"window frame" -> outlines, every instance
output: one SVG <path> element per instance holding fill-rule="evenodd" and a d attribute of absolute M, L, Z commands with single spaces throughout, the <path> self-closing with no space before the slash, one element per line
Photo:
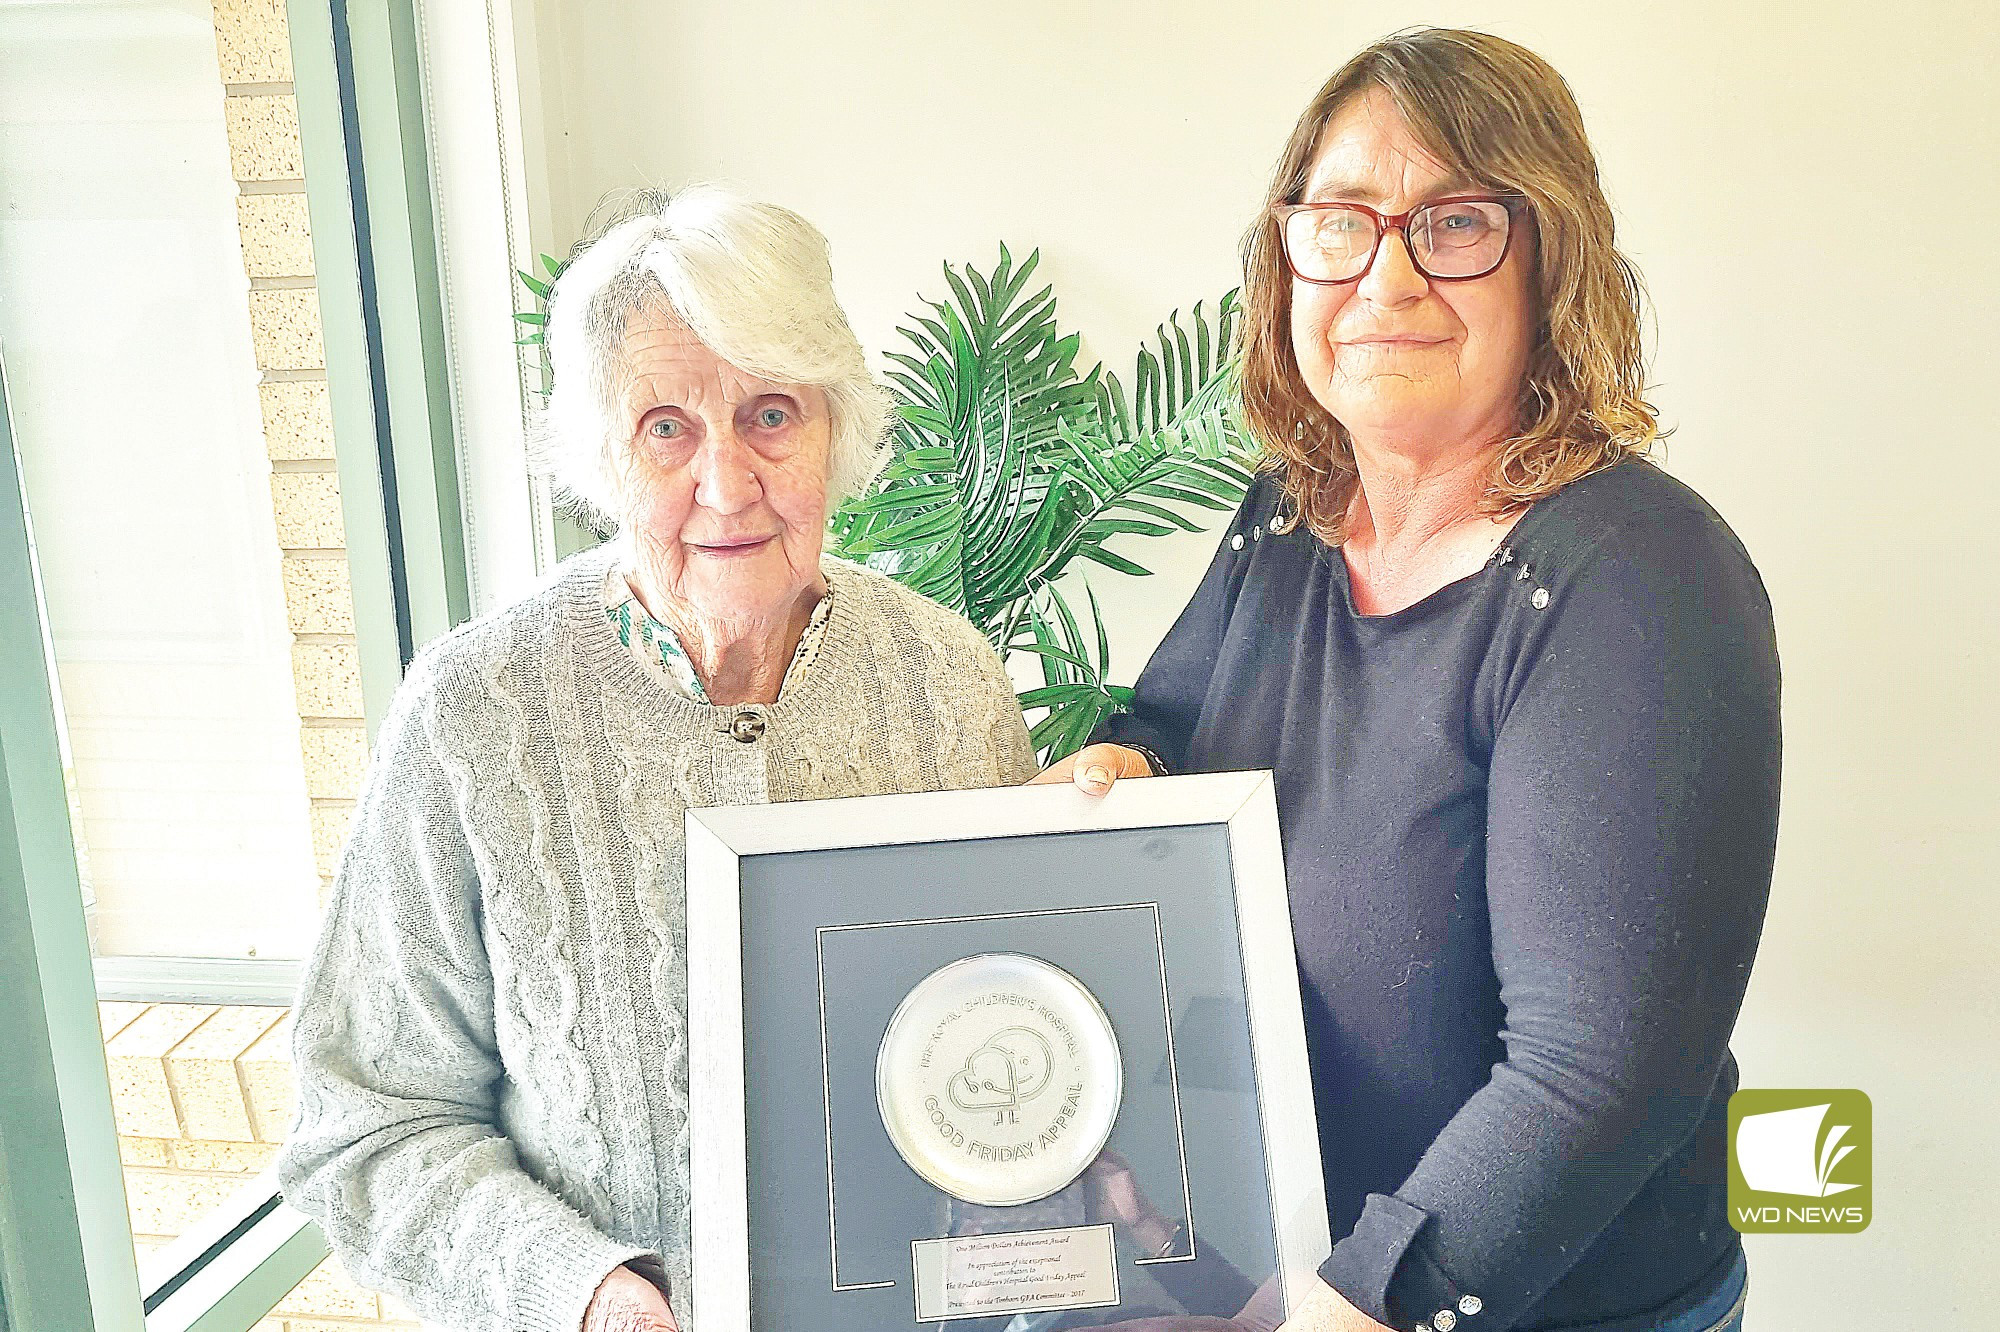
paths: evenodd
<path fill-rule="evenodd" d="M 115 992 L 146 998 L 186 997 L 206 979 L 238 1002 L 281 1002 L 293 970 L 187 959 L 92 961 L 64 784 L 52 654 L 0 359 L 0 621 L 34 631 L 0 634 L 0 976 L 18 1003 L 0 1052 L 0 1285 L 13 1326 L 89 1327 L 101 1332 L 247 1332 L 329 1253 L 316 1224 L 283 1203 L 267 1171 L 162 1253 L 168 1276 L 149 1291 L 140 1288 L 98 1009 L 100 969 Z M 416 649 L 470 616 L 466 543 L 415 6 L 395 0 L 287 0 L 296 97 L 368 735 L 372 738 Z"/>

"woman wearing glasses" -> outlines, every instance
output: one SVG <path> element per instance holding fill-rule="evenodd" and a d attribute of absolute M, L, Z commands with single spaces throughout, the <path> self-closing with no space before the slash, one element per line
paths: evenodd
<path fill-rule="evenodd" d="M 1122 775 L 1262 768 L 1275 769 L 1335 1249 L 1288 1328 L 1482 1332 L 1545 1328 L 1698 1332 L 1739 1326 L 1746 1278 L 1740 1243 L 1725 1214 L 1725 1121 L 1738 1073 L 1728 1047 L 1764 914 L 1774 850 L 1779 767 L 1778 665 L 1766 592 L 1742 545 L 1706 502 L 1641 457 L 1660 431 L 1641 390 L 1639 282 L 1621 254 L 1576 104 L 1559 75 L 1531 52 L 1483 33 L 1424 30 L 1377 42 L 1334 75 L 1299 119 L 1247 244 L 1245 407 L 1275 466 L 1252 490 L 1193 599 L 1138 681 L 1135 705 L 1074 760 L 1046 774 L 1100 792 Z"/>

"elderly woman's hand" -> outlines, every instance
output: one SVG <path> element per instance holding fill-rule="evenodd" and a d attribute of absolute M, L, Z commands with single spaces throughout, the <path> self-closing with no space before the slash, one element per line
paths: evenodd
<path fill-rule="evenodd" d="M 654 1284 L 623 1265 L 612 1271 L 599 1285 L 585 1312 L 580 1332 L 679 1332 L 679 1325 L 664 1296 Z"/>
<path fill-rule="evenodd" d="M 1053 764 L 1031 779 L 1028 784 L 1073 782 L 1088 795 L 1103 796 L 1118 779 L 1125 777 L 1147 777 L 1153 775 L 1149 762 L 1136 750 L 1113 744 L 1098 744 L 1088 746 Z"/>

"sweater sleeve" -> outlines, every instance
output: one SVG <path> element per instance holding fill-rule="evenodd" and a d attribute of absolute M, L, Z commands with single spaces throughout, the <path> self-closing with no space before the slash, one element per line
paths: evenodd
<path fill-rule="evenodd" d="M 1130 710 L 1111 716 L 1095 728 L 1086 743 L 1108 743 L 1139 747 L 1163 762 L 1165 773 L 1184 769 L 1189 746 L 1215 674 L 1217 658 L 1241 584 L 1240 562 L 1233 557 L 1232 542 L 1239 543 L 1256 516 L 1269 507 L 1269 479 L 1254 483 L 1227 530 L 1194 594 L 1137 678 Z"/>
<path fill-rule="evenodd" d="M 1039 765 L 1015 687 L 1002 659 L 981 637 L 979 644 L 990 710 L 996 785 L 1020 785 L 1037 774 Z"/>
<path fill-rule="evenodd" d="M 1504 1332 L 1555 1284 L 1702 1120 L 1721 1074 L 1763 920 L 1774 857 L 1779 777 L 1779 674 L 1769 603 L 1753 565 L 1718 519 L 1681 514 L 1608 539 L 1544 600 L 1524 581 L 1516 613 L 1536 618 L 1499 711 L 1490 768 L 1486 886 L 1493 962 L 1500 984 L 1505 1058 L 1444 1128 L 1394 1195 L 1370 1195 L 1355 1230 L 1337 1244 L 1321 1275 L 1370 1315 L 1406 1329 L 1471 1295 L 1483 1332 Z"/>
<path fill-rule="evenodd" d="M 496 1048 L 494 979 L 481 938 L 479 882 L 453 791 L 426 732 L 425 660 L 420 657 L 383 726 L 319 940 L 294 1011 L 294 1055 L 299 1107 L 277 1169 L 286 1201 L 317 1220 L 343 1263 L 361 1283 L 396 1294 L 428 1321 L 454 1329 L 508 1328 L 531 1332 L 575 1332 L 597 1284 L 623 1262 L 662 1282 L 657 1256 L 611 1240 L 524 1170 L 497 1124 L 497 1100 L 507 1075 Z"/>

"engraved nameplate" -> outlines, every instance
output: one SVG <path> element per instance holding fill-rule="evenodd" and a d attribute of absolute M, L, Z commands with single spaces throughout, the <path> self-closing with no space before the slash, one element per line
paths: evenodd
<path fill-rule="evenodd" d="M 917 1321 L 937 1321 L 961 1317 L 1112 1306 L 1120 1300 L 1111 1225 L 1095 1225 L 1048 1230 L 1013 1232 L 916 1241 L 912 1245 Z"/>

